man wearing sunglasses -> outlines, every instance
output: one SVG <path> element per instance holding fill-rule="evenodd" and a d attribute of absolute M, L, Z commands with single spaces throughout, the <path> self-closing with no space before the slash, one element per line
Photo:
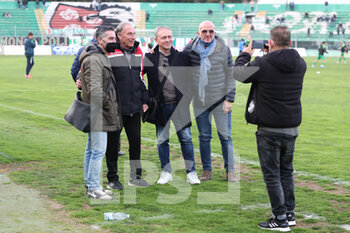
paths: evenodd
<path fill-rule="evenodd" d="M 172 171 L 169 158 L 170 157 L 169 148 L 169 139 L 170 119 L 174 123 L 179 141 L 181 145 L 181 150 L 185 161 L 187 177 L 187 181 L 191 184 L 199 184 L 200 182 L 195 171 L 194 152 L 192 141 L 190 128 L 191 124 L 189 106 L 190 100 L 189 95 L 183 92 L 182 84 L 187 81 L 182 78 L 186 76 L 183 68 L 173 68 L 176 66 L 183 66 L 188 58 L 185 54 L 180 53 L 173 48 L 173 38 L 171 29 L 164 26 L 156 27 L 155 34 L 155 39 L 157 46 L 153 49 L 154 53 L 146 53 L 144 61 L 144 74 L 147 74 L 149 97 L 158 97 L 161 104 L 160 113 L 157 117 L 156 125 L 157 143 L 158 152 L 162 171 L 159 179 L 156 183 L 161 184 L 165 184 L 172 180 Z"/>
<path fill-rule="evenodd" d="M 210 144 L 212 136 L 211 129 L 211 118 L 214 116 L 218 134 L 220 138 L 226 173 L 226 180 L 233 182 L 237 181 L 234 170 L 234 153 L 233 144 L 231 136 L 231 111 L 235 96 L 235 81 L 232 74 L 233 62 L 230 49 L 225 44 L 224 40 L 216 35 L 214 24 L 210 21 L 204 21 L 199 26 L 198 37 L 186 46 L 184 51 L 189 57 L 189 64 L 192 66 L 191 75 L 193 98 L 193 107 L 196 118 L 196 121 L 199 133 L 200 151 L 203 169 L 203 173 L 199 180 L 208 181 L 212 178 L 211 153 L 211 146 Z"/>

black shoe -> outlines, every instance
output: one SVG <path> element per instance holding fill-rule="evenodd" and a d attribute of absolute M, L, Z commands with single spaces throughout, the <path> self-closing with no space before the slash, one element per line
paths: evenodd
<path fill-rule="evenodd" d="M 276 218 L 271 218 L 265 222 L 261 223 L 258 224 L 258 227 L 262 229 L 277 231 L 284 232 L 288 232 L 291 230 L 288 224 L 287 218 L 281 221 Z"/>
<path fill-rule="evenodd" d="M 107 186 L 108 189 L 123 190 L 123 187 L 121 183 L 117 180 L 117 181 L 110 182 Z"/>
<path fill-rule="evenodd" d="M 289 226 L 296 226 L 296 223 L 295 216 L 294 212 L 287 212 L 287 219 Z"/>
<path fill-rule="evenodd" d="M 151 185 L 146 181 L 141 178 L 130 178 L 128 185 L 131 186 L 147 187 Z"/>

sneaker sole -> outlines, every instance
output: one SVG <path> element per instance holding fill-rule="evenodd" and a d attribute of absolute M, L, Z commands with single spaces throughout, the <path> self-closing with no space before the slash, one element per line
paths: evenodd
<path fill-rule="evenodd" d="M 199 182 L 193 183 L 192 183 L 188 181 L 187 181 L 189 184 L 194 185 L 199 185 L 200 183 L 201 182 L 197 183 Z"/>
<path fill-rule="evenodd" d="M 123 188 L 117 189 L 119 188 L 112 188 L 111 186 L 107 185 L 106 187 L 107 189 L 116 190 L 123 190 Z"/>
<path fill-rule="evenodd" d="M 199 182 L 190 182 L 187 178 L 187 182 L 191 184 L 192 185 L 196 185 L 200 184 L 200 180 Z"/>
<path fill-rule="evenodd" d="M 285 228 L 265 228 L 258 226 L 260 229 L 267 230 L 275 231 L 284 232 L 290 232 L 291 230 L 289 227 Z"/>
<path fill-rule="evenodd" d="M 296 226 L 296 221 L 288 221 L 289 226 Z"/>
<path fill-rule="evenodd" d="M 106 199 L 101 199 L 97 198 L 94 196 L 88 194 L 88 196 L 87 194 L 88 198 L 95 199 L 95 200 L 106 201 L 114 199 L 110 196 L 108 195 L 105 195 L 110 197 Z"/>
<path fill-rule="evenodd" d="M 201 179 L 200 177 L 200 181 L 208 181 L 212 179 L 212 177 L 208 178 L 210 179 Z"/>
<path fill-rule="evenodd" d="M 146 186 L 136 185 L 129 182 L 128 183 L 129 186 L 140 187 L 148 187 L 151 185 Z"/>

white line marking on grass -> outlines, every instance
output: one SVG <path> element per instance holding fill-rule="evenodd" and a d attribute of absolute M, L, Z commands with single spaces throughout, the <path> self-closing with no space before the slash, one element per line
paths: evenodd
<path fill-rule="evenodd" d="M 244 206 L 240 207 L 242 210 L 247 210 L 259 208 L 271 208 L 271 207 L 270 203 L 259 203 L 257 204 Z"/>
<path fill-rule="evenodd" d="M 337 179 L 312 173 L 299 171 L 295 171 L 296 176 L 310 176 L 315 178 L 319 180 L 324 180 L 333 182 L 333 184 L 342 185 L 346 185 L 350 186 L 350 182 L 339 179 Z M 46 114 L 44 114 L 32 111 L 6 105 L 0 104 L 0 107 L 2 107 L 17 111 L 19 111 L 34 115 L 45 117 L 58 120 L 65 120 L 62 118 Z M 251 161 L 246 159 L 240 158 L 240 161 L 245 164 L 255 165 L 259 166 L 259 162 L 255 161 Z M 142 139 L 143 140 L 151 142 L 157 143 L 157 140 L 144 137 L 141 137 Z M 177 148 L 181 148 L 180 144 L 174 143 L 169 143 L 169 145 L 174 147 Z M 212 153 L 213 158 L 214 157 L 222 157 L 222 155 L 217 153 Z M 200 153 L 199 149 L 195 148 L 195 152 Z"/>
<path fill-rule="evenodd" d="M 198 210 L 197 213 L 211 213 L 222 212 L 226 212 L 226 210 L 220 209 L 212 209 L 214 210 L 206 209 L 200 209 L 202 210 Z"/>
<path fill-rule="evenodd" d="M 0 151 L 0 156 L 1 156 L 8 159 L 12 159 L 12 157 L 3 152 Z"/>
<path fill-rule="evenodd" d="M 298 176 L 310 176 L 315 178 L 319 180 L 324 180 L 333 182 L 333 184 L 342 185 L 349 185 L 350 187 L 350 182 L 348 181 L 344 181 L 340 179 L 332 178 L 316 174 L 312 173 L 299 171 L 295 171 L 295 174 Z"/>
<path fill-rule="evenodd" d="M 326 218 L 322 216 L 316 215 L 318 214 L 303 212 L 299 213 L 299 214 L 303 215 L 305 219 L 311 219 L 322 220 L 326 220 Z"/>
<path fill-rule="evenodd" d="M 173 215 L 165 214 L 157 216 L 144 217 L 141 217 L 142 220 L 148 221 L 153 220 L 168 219 L 173 218 Z"/>
<path fill-rule="evenodd" d="M 0 104 L 0 107 L 2 107 L 17 111 L 23 112 L 34 115 L 50 118 L 60 120 L 65 120 L 62 118 L 46 114 L 44 114 L 28 110 L 27 110 L 20 108 L 10 106 L 6 105 Z"/>
<path fill-rule="evenodd" d="M 350 231 L 350 225 L 344 225 L 346 224 L 342 225 L 340 225 L 338 226 L 348 231 Z"/>

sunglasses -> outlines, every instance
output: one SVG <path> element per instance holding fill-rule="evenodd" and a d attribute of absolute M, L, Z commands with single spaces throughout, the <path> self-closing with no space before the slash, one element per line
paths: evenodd
<path fill-rule="evenodd" d="M 201 33 L 203 34 L 207 34 L 209 31 L 209 34 L 213 34 L 214 32 L 214 30 L 208 30 L 210 31 L 206 30 L 202 30 Z"/>
<path fill-rule="evenodd" d="M 167 57 L 163 57 L 163 63 L 164 61 L 163 66 L 164 67 L 168 67 L 169 65 L 169 59 Z"/>

